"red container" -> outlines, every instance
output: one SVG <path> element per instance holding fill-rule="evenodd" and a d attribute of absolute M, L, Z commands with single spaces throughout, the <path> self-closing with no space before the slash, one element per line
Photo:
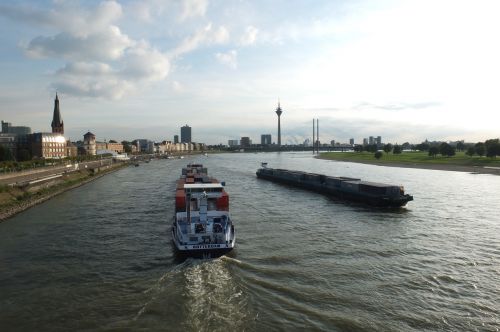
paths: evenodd
<path fill-rule="evenodd" d="M 227 193 L 226 192 L 222 192 L 222 196 L 217 199 L 217 210 L 229 211 L 229 197 Z"/>

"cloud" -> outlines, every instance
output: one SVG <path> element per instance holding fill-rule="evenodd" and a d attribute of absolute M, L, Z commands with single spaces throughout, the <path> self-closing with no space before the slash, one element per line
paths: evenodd
<path fill-rule="evenodd" d="M 251 45 L 253 45 L 256 41 L 259 30 L 253 26 L 248 26 L 245 30 L 245 32 L 241 38 L 240 40 L 240 44 L 244 46 Z"/>
<path fill-rule="evenodd" d="M 96 97 L 102 97 L 112 99 L 119 99 L 137 90 L 139 86 L 144 84 L 162 80 L 167 76 L 170 68 L 170 64 L 166 56 L 144 43 L 128 50 L 120 60 L 120 67 L 113 67 L 109 64 L 100 62 L 75 62 L 67 64 L 56 72 L 55 76 L 56 80 L 51 86 L 57 90 L 63 93 L 79 96 Z"/>
<path fill-rule="evenodd" d="M 121 33 L 120 29 L 115 26 L 109 26 L 97 33 L 93 33 L 86 36 L 78 36 L 72 35 L 66 32 L 60 33 L 54 36 L 47 37 L 39 36 L 35 38 L 26 46 L 25 50 L 28 56 L 41 58 L 46 57 L 55 57 L 67 59 L 84 60 L 92 59 L 93 60 L 114 60 L 119 59 L 127 48 L 136 44 L 129 37 Z"/>
<path fill-rule="evenodd" d="M 230 37 L 228 29 L 224 26 L 220 26 L 217 28 L 213 29 L 211 23 L 203 28 L 198 30 L 191 36 L 185 39 L 171 52 L 171 56 L 175 57 L 195 50 L 202 45 L 223 44 L 229 41 L 229 37 Z"/>
<path fill-rule="evenodd" d="M 40 25 L 54 28 L 74 36 L 85 37 L 94 33 L 98 33 L 119 19 L 122 15 L 122 9 L 120 4 L 114 1 L 102 1 L 95 9 L 90 10 L 74 5 L 70 2 L 64 2 L 58 3 L 57 9 L 48 10 L 40 9 L 33 7 L 21 6 L 17 7 L 0 5 L 0 15 L 7 17 L 11 19 L 38 26 Z"/>
<path fill-rule="evenodd" d="M 36 8 L 0 6 L 4 16 L 39 26 L 46 26 L 57 29 L 58 33 L 50 36 L 39 36 L 34 38 L 23 47 L 28 56 L 36 58 L 49 58 L 62 59 L 68 62 L 62 67 L 55 71 L 51 86 L 59 91 L 70 95 L 119 99 L 137 90 L 146 84 L 162 80 L 169 74 L 170 64 L 167 56 L 156 49 L 143 40 L 134 40 L 122 33 L 119 27 L 115 24 L 122 15 L 122 8 L 116 1 L 105 1 L 92 8 L 85 8 L 79 7 L 71 2 L 61 2 L 54 10 L 41 10 Z"/>
<path fill-rule="evenodd" d="M 181 93 L 185 91 L 185 88 L 181 83 L 177 81 L 173 81 L 172 84 L 172 89 L 177 93 Z"/>
<path fill-rule="evenodd" d="M 351 108 L 355 110 L 370 109 L 378 109 L 392 111 L 407 110 L 412 109 L 416 110 L 420 109 L 424 109 L 432 107 L 440 106 L 443 104 L 439 102 L 428 101 L 430 102 L 402 103 L 378 104 L 376 104 L 365 102 L 359 104 Z"/>
<path fill-rule="evenodd" d="M 233 69 L 237 69 L 237 52 L 236 50 L 232 50 L 225 53 L 217 53 L 215 54 L 216 58 L 219 62 L 220 63 L 228 66 Z"/>
<path fill-rule="evenodd" d="M 184 0 L 182 3 L 182 11 L 179 17 L 179 21 L 183 21 L 187 19 L 199 16 L 203 17 L 205 15 L 208 5 L 208 1 L 206 0 Z"/>

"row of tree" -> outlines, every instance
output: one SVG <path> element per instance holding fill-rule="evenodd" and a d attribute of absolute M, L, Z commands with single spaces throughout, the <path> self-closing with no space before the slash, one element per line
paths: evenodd
<path fill-rule="evenodd" d="M 466 154 L 470 156 L 477 154 L 478 156 L 482 156 L 486 155 L 487 157 L 491 157 L 493 158 L 500 155 L 500 140 L 498 139 L 489 139 L 491 140 L 486 140 L 484 143 L 482 142 L 477 143 L 473 146 L 469 146 L 467 149 Z"/>
<path fill-rule="evenodd" d="M 429 156 L 434 157 L 440 154 L 447 157 L 451 157 L 455 155 L 457 151 L 466 151 L 465 153 L 471 157 L 475 155 L 481 156 L 485 156 L 493 158 L 500 156 L 500 139 L 490 139 L 483 142 L 479 142 L 475 144 L 466 144 L 462 142 L 459 142 L 454 146 L 444 142 L 440 144 L 430 144 L 426 142 L 416 145 L 411 145 L 407 142 L 400 146 L 399 145 L 385 144 L 382 149 L 386 153 L 400 154 L 403 148 L 428 152 Z M 353 149 L 358 152 L 366 151 L 376 153 L 375 157 L 379 159 L 382 155 L 379 150 L 378 145 L 357 146 Z"/>

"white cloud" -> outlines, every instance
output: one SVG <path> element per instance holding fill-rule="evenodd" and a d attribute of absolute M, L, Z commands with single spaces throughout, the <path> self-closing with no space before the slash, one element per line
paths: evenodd
<path fill-rule="evenodd" d="M 126 48 L 133 46 L 134 42 L 127 36 L 121 33 L 120 29 L 115 26 L 107 26 L 101 31 L 90 34 L 86 36 L 77 36 L 64 32 L 54 36 L 46 37 L 40 36 L 35 38 L 26 46 L 25 50 L 28 56 L 35 57 L 54 57 L 75 60 L 86 60 L 90 59 L 95 60 L 116 60 L 122 56 Z"/>
<path fill-rule="evenodd" d="M 248 26 L 245 30 L 245 32 L 243 36 L 242 36 L 240 40 L 240 44 L 245 46 L 248 45 L 252 45 L 256 42 L 257 36 L 257 35 L 259 31 L 256 27 L 252 26 Z"/>
<path fill-rule="evenodd" d="M 214 30 L 211 23 L 202 29 L 200 29 L 191 36 L 183 40 L 171 53 L 172 56 L 178 56 L 195 50 L 202 45 L 223 44 L 229 41 L 229 33 L 228 29 L 224 26 L 220 26 Z"/>
<path fill-rule="evenodd" d="M 101 97 L 113 99 L 119 99 L 130 93 L 132 93 L 145 83 L 150 83 L 163 80 L 168 75 L 170 64 L 166 56 L 162 54 L 145 43 L 141 43 L 137 46 L 129 49 L 120 60 L 120 67 L 113 67 L 107 63 L 95 62 L 79 62 L 69 63 L 55 74 L 56 82 L 52 85 L 60 92 L 79 96 L 96 97 Z"/>
<path fill-rule="evenodd" d="M 84 37 L 94 33 L 98 33 L 119 19 L 122 15 L 122 9 L 120 4 L 114 1 L 103 1 L 93 10 L 89 10 L 75 5 L 71 2 L 60 2 L 55 9 L 49 10 L 45 10 L 32 7 L 21 6 L 17 7 L 0 5 L 0 11 L 1 15 L 26 23 L 51 27 L 74 36 L 80 37 Z"/>
<path fill-rule="evenodd" d="M 208 1 L 206 0 L 184 0 L 182 3 L 182 11 L 179 17 L 179 21 L 183 21 L 187 19 L 199 16 L 203 17 L 205 15 L 208 5 Z"/>
<path fill-rule="evenodd" d="M 1 7 L 6 10 L 2 15 L 19 20 L 25 20 L 36 25 L 41 25 L 56 28 L 59 32 L 52 36 L 39 36 L 31 40 L 24 48 L 27 54 L 32 57 L 38 57 L 62 59 L 67 61 L 65 66 L 57 70 L 53 76 L 55 80 L 51 85 L 60 92 L 79 96 L 100 97 L 118 99 L 137 90 L 145 84 L 163 80 L 168 74 L 170 67 L 170 63 L 167 56 L 144 41 L 136 41 L 121 32 L 120 28 L 115 24 L 122 14 L 121 5 L 114 1 L 105 1 L 93 8 L 83 8 L 64 2 L 58 5 L 57 9 L 47 11 L 23 7 Z"/>
<path fill-rule="evenodd" d="M 233 69 L 237 69 L 237 52 L 236 50 L 232 50 L 225 53 L 217 53 L 215 54 L 216 58 L 220 63 L 228 66 Z"/>
<path fill-rule="evenodd" d="M 151 82 L 162 80 L 167 76 L 170 68 L 169 62 L 166 56 L 155 49 L 152 48 L 148 45 L 143 44 L 138 47 L 129 49 L 123 59 L 123 69 L 121 70 L 121 74 L 128 79 Z"/>
<path fill-rule="evenodd" d="M 185 91 L 185 87 L 179 82 L 177 81 L 173 81 L 172 83 L 172 87 L 173 91 L 177 93 L 181 93 Z"/>

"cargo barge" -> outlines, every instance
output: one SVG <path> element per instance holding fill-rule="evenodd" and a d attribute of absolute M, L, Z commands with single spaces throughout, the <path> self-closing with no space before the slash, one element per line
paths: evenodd
<path fill-rule="evenodd" d="M 364 181 L 360 179 L 345 177 L 336 177 L 298 171 L 268 168 L 267 163 L 263 163 L 261 168 L 256 173 L 258 178 L 264 179 L 297 187 L 317 192 L 336 197 L 340 199 L 358 202 L 380 207 L 398 207 L 405 206 L 408 202 L 413 200 L 413 196 L 404 193 L 404 186 L 399 186 L 387 184 Z"/>
<path fill-rule="evenodd" d="M 217 257 L 231 251 L 235 245 L 235 229 L 229 211 L 229 196 L 224 189 L 224 183 L 208 176 L 207 169 L 200 164 L 190 164 L 182 170 L 182 175 L 176 183 L 175 208 L 175 214 L 172 229 L 172 237 L 175 248 L 178 254 L 197 257 Z"/>

